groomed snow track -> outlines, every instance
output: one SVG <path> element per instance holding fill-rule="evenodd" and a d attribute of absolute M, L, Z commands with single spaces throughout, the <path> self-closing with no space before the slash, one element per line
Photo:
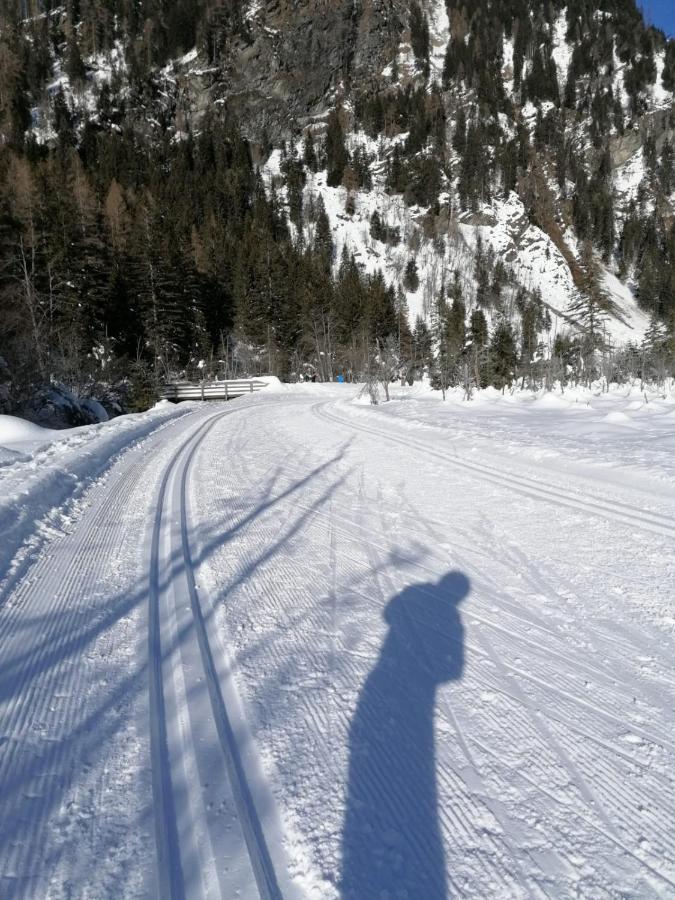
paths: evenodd
<path fill-rule="evenodd" d="M 187 479 L 193 459 L 206 436 L 222 418 L 238 413 L 236 409 L 210 416 L 179 449 L 163 475 L 152 537 L 149 567 L 149 608 L 150 718 L 155 824 L 157 839 L 160 895 L 175 900 L 197 895 L 195 882 L 187 893 L 184 872 L 194 858 L 200 858 L 199 877 L 203 882 L 204 896 L 228 894 L 228 883 L 220 883 L 219 867 L 224 862 L 213 853 L 204 858 L 202 825 L 196 821 L 179 829 L 173 785 L 181 782 L 183 769 L 187 766 L 201 768 L 199 740 L 195 733 L 171 735 L 168 727 L 165 694 L 175 691 L 176 719 L 182 718 L 178 703 L 191 704 L 189 688 L 179 700 L 181 676 L 175 672 L 175 656 L 179 653 L 185 668 L 182 678 L 186 681 L 195 677 L 191 655 L 195 656 L 195 647 L 185 648 L 185 640 L 195 641 L 198 648 L 202 674 L 207 688 L 211 714 L 223 755 L 223 759 L 260 896 L 264 900 L 277 900 L 281 895 L 271 858 L 246 778 L 240 752 L 223 697 L 206 627 L 205 619 L 195 583 L 190 545 L 187 505 Z M 173 601 L 176 609 L 173 626 L 164 622 Z M 208 808 L 193 813 L 209 820 Z M 184 757 L 188 751 L 195 759 L 187 765 Z M 190 608 L 192 620 L 185 613 Z"/>
<path fill-rule="evenodd" d="M 346 419 L 329 411 L 329 403 L 319 403 L 313 409 L 319 419 L 344 427 L 349 427 L 387 442 L 427 455 L 451 466 L 458 467 L 479 476 L 481 480 L 505 487 L 521 495 L 577 510 L 592 515 L 597 515 L 668 538 L 675 538 L 675 523 L 673 517 L 638 509 L 620 501 L 607 501 L 599 497 L 591 498 L 585 496 L 580 492 L 565 491 L 553 485 L 543 484 L 534 479 L 511 473 L 484 462 L 478 464 L 448 453 L 440 453 L 420 441 L 394 434 L 389 430 L 370 426 L 353 419 Z"/>
<path fill-rule="evenodd" d="M 245 414 L 252 402 L 243 400 L 227 404 L 209 404 L 133 442 L 91 485 L 71 523 L 6 594 L 0 613 L 1 677 L 0 700 L 0 896 L 29 898 L 53 896 L 155 896 L 163 898 L 258 897 L 274 900 L 283 896 L 256 803 L 270 816 L 271 796 L 252 748 L 228 664 L 227 649 L 220 646 L 214 659 L 208 621 L 195 581 L 187 480 L 202 442 L 218 422 Z M 81 850 L 70 831 L 92 819 L 90 867 L 80 884 L 73 880 Z M 111 830 L 106 831 L 106 801 L 119 788 L 121 797 L 110 808 Z M 95 755 L 99 769 L 93 788 L 86 773 Z M 141 633 L 145 621 L 145 636 L 140 645 L 128 632 Z M 116 749 L 107 760 L 104 745 L 108 739 Z M 235 732 L 225 696 L 234 707 Z M 40 863 L 42 843 L 49 847 Z M 253 797 L 248 774 L 255 780 Z"/>
<path fill-rule="evenodd" d="M 86 898 L 309 898 L 357 900 L 388 894 L 436 900 L 457 896 L 511 898 L 675 897 L 675 637 L 672 620 L 675 489 L 644 466 L 626 466 L 626 444 L 605 465 L 595 450 L 564 467 L 550 462 L 545 434 L 510 431 L 504 418 L 498 440 L 484 422 L 404 404 L 372 408 L 346 402 L 353 390 L 316 386 L 194 408 L 129 444 L 68 508 L 67 524 L 18 570 L 0 602 L 0 898 Z M 531 443 L 541 462 L 513 449 Z M 662 470 L 664 443 L 654 440 Z"/>

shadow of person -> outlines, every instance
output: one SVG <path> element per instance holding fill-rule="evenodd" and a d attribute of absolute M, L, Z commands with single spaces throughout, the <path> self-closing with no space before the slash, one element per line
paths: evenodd
<path fill-rule="evenodd" d="M 384 614 L 389 627 L 377 664 L 365 681 L 350 728 L 348 787 L 343 831 L 341 895 L 346 898 L 428 900 L 444 900 L 448 895 L 444 855 L 438 820 L 434 734 L 434 713 L 436 686 L 462 677 L 464 662 L 464 634 L 457 604 L 469 594 L 470 582 L 461 572 L 450 572 L 437 583 L 412 585 L 391 599 Z"/>

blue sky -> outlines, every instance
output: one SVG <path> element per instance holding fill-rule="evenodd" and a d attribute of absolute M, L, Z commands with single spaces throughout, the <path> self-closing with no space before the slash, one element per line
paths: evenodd
<path fill-rule="evenodd" d="M 675 37 L 675 0 L 643 0 L 638 4 L 642 7 L 646 20 L 660 28 L 669 36 Z"/>

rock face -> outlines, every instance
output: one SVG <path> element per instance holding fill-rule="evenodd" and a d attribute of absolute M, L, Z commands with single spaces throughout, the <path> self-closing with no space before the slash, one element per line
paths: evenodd
<path fill-rule="evenodd" d="M 248 40 L 238 37 L 228 56 L 228 69 L 207 73 L 190 72 L 192 110 L 206 109 L 210 103 L 227 98 L 229 105 L 238 113 L 243 130 L 247 137 L 257 140 L 265 133 L 274 140 L 290 137 L 292 124 L 320 115 L 353 84 L 366 85 L 376 79 L 394 56 L 406 17 L 406 5 L 398 0 L 270 0 L 251 14 L 247 22 Z"/>
<path fill-rule="evenodd" d="M 647 137 L 651 134 L 655 135 L 657 150 L 661 149 L 666 139 L 673 140 L 673 117 L 675 113 L 675 109 L 660 109 L 646 115 L 641 119 L 638 127 L 612 139 L 610 143 L 610 149 L 613 168 L 619 168 L 623 165 L 641 149 Z"/>

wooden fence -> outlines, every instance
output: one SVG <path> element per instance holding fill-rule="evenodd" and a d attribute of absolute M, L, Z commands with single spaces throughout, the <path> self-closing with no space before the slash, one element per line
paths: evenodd
<path fill-rule="evenodd" d="M 165 384 L 160 393 L 161 398 L 174 401 L 189 400 L 208 400 L 212 399 L 227 400 L 258 391 L 266 387 L 267 383 L 256 379 L 243 379 L 239 380 L 210 381 L 200 382 L 177 382 Z"/>

